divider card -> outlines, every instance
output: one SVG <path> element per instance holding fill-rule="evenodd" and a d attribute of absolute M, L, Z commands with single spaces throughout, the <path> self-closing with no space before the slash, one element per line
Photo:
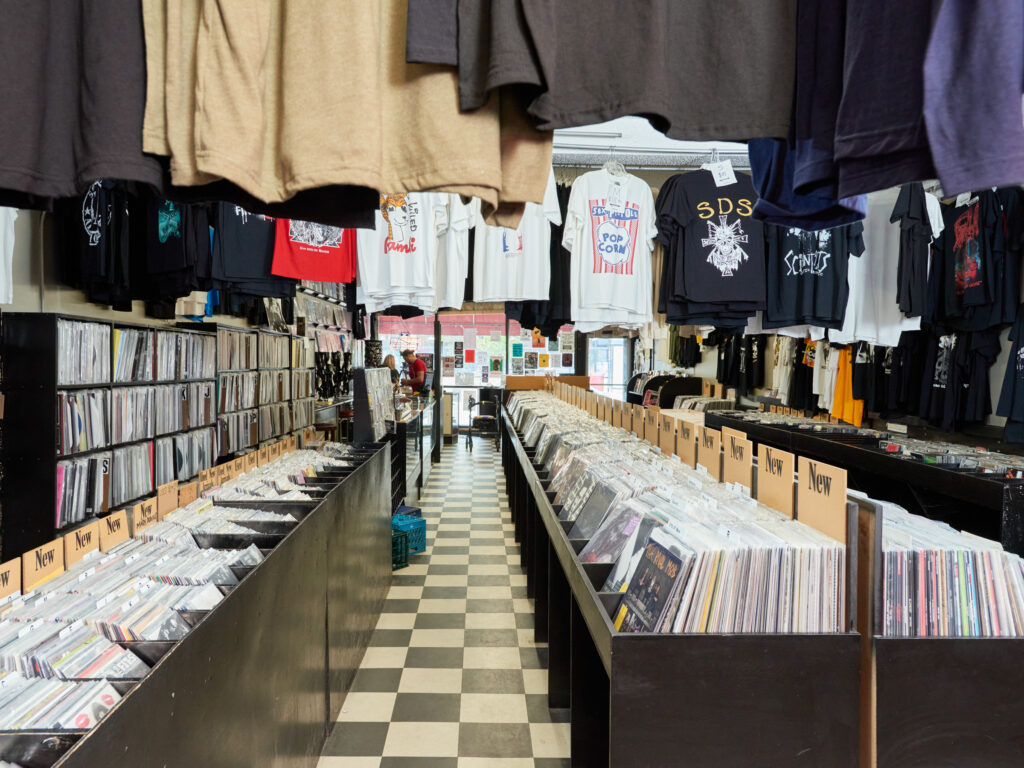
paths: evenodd
<path fill-rule="evenodd" d="M 799 457 L 799 472 L 797 488 L 797 501 L 796 516 L 798 520 L 847 545 L 847 470 L 802 457 Z"/>
<path fill-rule="evenodd" d="M 696 432 L 695 425 L 691 422 L 684 420 L 677 420 L 676 443 L 676 455 L 678 455 L 683 463 L 692 468 L 696 467 L 697 460 L 696 437 Z"/>
<path fill-rule="evenodd" d="M 99 534 L 100 538 L 100 551 L 106 552 L 130 538 L 130 533 L 126 509 L 122 509 L 100 520 Z"/>
<path fill-rule="evenodd" d="M 660 418 L 658 444 L 663 455 L 670 456 L 676 454 L 676 435 L 675 420 L 668 416 L 661 415 Z"/>
<path fill-rule="evenodd" d="M 160 518 L 177 508 L 178 504 L 178 485 L 177 481 L 172 481 L 157 487 L 157 510 Z"/>
<path fill-rule="evenodd" d="M 27 552 L 21 557 L 22 569 L 22 591 L 27 592 L 42 583 L 64 571 L 64 549 L 62 539 L 57 539 Z"/>
<path fill-rule="evenodd" d="M 100 521 L 96 520 L 63 536 L 65 568 L 70 567 L 84 558 L 89 552 L 98 551 L 100 547 Z"/>
<path fill-rule="evenodd" d="M 269 448 L 269 454 L 271 461 L 275 460 L 280 457 L 281 453 L 282 447 L 280 442 L 274 442 Z"/>
<path fill-rule="evenodd" d="M 133 522 L 132 528 L 133 536 L 138 534 L 142 530 L 154 524 L 159 521 L 159 515 L 157 509 L 157 500 L 155 497 L 146 500 L 138 504 L 134 507 L 132 512 Z"/>
<path fill-rule="evenodd" d="M 659 408 L 651 406 L 645 409 L 644 428 L 644 435 L 646 440 L 654 445 L 660 445 L 658 434 L 659 423 L 658 419 L 659 413 Z"/>
<path fill-rule="evenodd" d="M 764 444 L 758 444 L 758 468 L 757 497 L 760 502 L 791 518 L 794 516 L 794 486 L 795 456 L 791 453 L 770 447 Z"/>
<path fill-rule="evenodd" d="M 255 451 L 251 451 L 244 456 L 244 471 L 249 472 L 258 467 L 258 453 Z"/>
<path fill-rule="evenodd" d="M 262 466 L 270 462 L 270 452 L 269 447 L 265 447 L 259 448 L 257 455 L 257 460 L 258 466 Z"/>
<path fill-rule="evenodd" d="M 697 432 L 697 464 L 704 467 L 714 480 L 721 482 L 721 432 L 700 425 Z"/>
<path fill-rule="evenodd" d="M 22 572 L 22 565 L 21 558 L 16 558 L 0 565 L 0 600 L 4 599 L 13 594 L 21 592 Z"/>
<path fill-rule="evenodd" d="M 709 380 L 705 379 L 702 382 L 702 395 L 706 397 L 711 397 L 713 393 L 713 382 Z"/>
<path fill-rule="evenodd" d="M 197 499 L 198 495 L 198 483 L 194 481 L 189 483 L 183 484 L 178 488 L 178 506 L 181 507 L 188 505 Z"/>
<path fill-rule="evenodd" d="M 631 414 L 631 430 L 639 436 L 643 440 L 643 420 L 644 410 L 642 406 L 635 404 L 630 404 Z"/>
<path fill-rule="evenodd" d="M 724 443 L 727 444 L 727 438 L 731 435 L 736 437 L 737 439 L 744 440 L 748 439 L 747 434 L 739 430 L 737 430 L 727 426 L 722 426 L 720 429 L 722 437 Z"/>
<path fill-rule="evenodd" d="M 748 492 L 752 492 L 753 474 L 753 443 L 734 434 L 726 435 L 723 429 L 724 450 L 723 455 L 723 481 L 727 483 L 737 483 L 747 488 Z"/>
<path fill-rule="evenodd" d="M 623 424 L 623 410 L 621 401 L 617 401 L 613 404 L 612 413 L 612 417 L 611 424 L 613 427 L 622 428 Z"/>
<path fill-rule="evenodd" d="M 723 399 L 725 394 L 724 389 L 724 384 L 716 382 L 714 386 L 714 397 L 719 399 Z"/>

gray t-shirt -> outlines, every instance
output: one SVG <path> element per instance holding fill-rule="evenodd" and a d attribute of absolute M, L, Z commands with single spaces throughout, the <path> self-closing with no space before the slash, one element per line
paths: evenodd
<path fill-rule="evenodd" d="M 740 4 L 703 0 L 648 0 L 642 3 L 625 3 L 620 0 L 521 0 L 530 36 L 539 58 L 546 91 L 531 103 L 530 111 L 543 130 L 597 123 L 626 115 L 646 115 L 654 127 L 674 138 L 697 140 L 741 140 L 760 137 L 786 138 L 790 122 L 796 50 L 796 0 L 762 0 Z"/>
<path fill-rule="evenodd" d="M 458 0 L 409 0 L 407 18 L 406 47 L 406 62 L 411 63 L 419 63 L 458 66 L 458 33 L 457 22 Z"/>
<path fill-rule="evenodd" d="M 39 207 L 47 204 L 39 198 L 70 197 L 85 192 L 92 180 L 114 178 L 160 185 L 162 173 L 157 160 L 142 153 L 142 130 L 146 75 L 140 3 L 136 0 L 34 0 L 30 2 L 5 3 L 0 33 L 0 105 L 0 197 L 6 204 Z"/>
<path fill-rule="evenodd" d="M 537 95 L 543 82 L 540 65 L 523 12 L 522 0 L 458 0 L 458 51 L 460 108 L 467 111 L 477 109 L 486 104 L 490 91 L 505 86 L 525 86 L 529 95 Z"/>

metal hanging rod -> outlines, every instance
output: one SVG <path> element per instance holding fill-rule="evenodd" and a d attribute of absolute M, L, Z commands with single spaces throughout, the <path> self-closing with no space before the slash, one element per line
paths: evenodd
<path fill-rule="evenodd" d="M 698 150 L 631 148 L 625 150 L 613 147 L 602 148 L 591 145 L 565 144 L 557 142 L 552 160 L 553 166 L 567 168 L 587 168 L 600 167 L 610 159 L 621 163 L 628 168 L 655 170 L 677 170 L 689 168 L 698 168 L 705 163 L 729 159 L 736 168 L 749 169 L 749 160 L 746 152 L 738 150 Z"/>

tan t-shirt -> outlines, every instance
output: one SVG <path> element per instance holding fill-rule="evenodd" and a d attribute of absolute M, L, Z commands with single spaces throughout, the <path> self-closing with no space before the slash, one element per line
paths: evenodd
<path fill-rule="evenodd" d="M 550 162 L 552 133 L 536 131 L 514 94 L 495 93 L 484 108 L 467 114 L 458 110 L 457 74 L 452 67 L 405 63 L 406 0 L 168 0 L 144 0 L 149 81 L 144 139 L 146 151 L 171 155 L 172 182 L 189 187 L 223 177 L 264 201 L 286 200 L 300 191 L 335 184 L 354 184 L 387 192 L 438 191 L 480 197 L 487 212 L 497 210 L 497 221 L 516 222 L 523 201 L 542 201 Z"/>

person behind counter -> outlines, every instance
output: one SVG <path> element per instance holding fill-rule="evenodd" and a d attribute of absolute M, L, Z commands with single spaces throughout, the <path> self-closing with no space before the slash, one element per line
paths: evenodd
<path fill-rule="evenodd" d="M 402 379 L 401 386 L 409 386 L 414 393 L 419 393 L 424 387 L 427 369 L 426 364 L 420 359 L 416 357 L 414 351 L 410 349 L 402 350 L 402 357 L 408 369 L 408 378 Z"/>
<path fill-rule="evenodd" d="M 390 369 L 390 375 L 393 386 L 399 384 L 400 375 L 396 368 L 396 361 L 393 355 L 389 354 L 385 358 L 383 362 L 384 366 Z"/>

